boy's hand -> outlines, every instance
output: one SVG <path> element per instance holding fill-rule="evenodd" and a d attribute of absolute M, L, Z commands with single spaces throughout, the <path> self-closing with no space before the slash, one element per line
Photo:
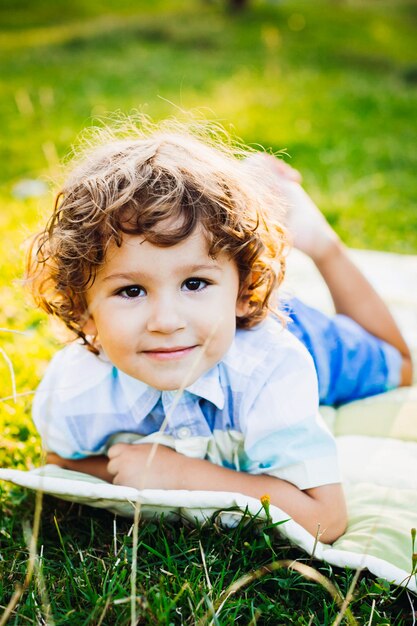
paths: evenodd
<path fill-rule="evenodd" d="M 154 450 L 154 444 L 128 444 L 120 443 L 111 447 L 108 452 L 109 461 L 106 469 L 112 477 L 113 484 L 133 487 L 139 489 L 179 489 L 181 482 L 180 476 L 181 468 L 186 457 L 166 446 L 158 444 Z"/>

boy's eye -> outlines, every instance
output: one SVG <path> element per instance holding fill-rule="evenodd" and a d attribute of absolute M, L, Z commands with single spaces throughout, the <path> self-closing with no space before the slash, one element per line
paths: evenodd
<path fill-rule="evenodd" d="M 206 287 L 209 283 L 205 280 L 197 278 L 191 278 L 186 280 L 183 284 L 183 288 L 187 291 L 199 291 Z"/>
<path fill-rule="evenodd" d="M 145 293 L 144 289 L 138 285 L 133 285 L 126 287 L 118 291 L 117 294 L 129 299 L 131 299 L 143 296 Z"/>

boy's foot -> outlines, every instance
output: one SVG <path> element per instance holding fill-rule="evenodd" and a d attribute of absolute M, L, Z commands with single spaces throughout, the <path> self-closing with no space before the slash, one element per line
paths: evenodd
<path fill-rule="evenodd" d="M 301 177 L 297 171 L 287 164 L 274 156 L 264 153 L 258 153 L 246 158 L 245 164 L 256 170 L 276 188 L 281 195 L 286 213 L 286 224 L 292 237 L 294 246 L 312 258 L 317 263 L 339 240 L 338 236 L 328 223 L 316 205 L 300 185 Z"/>

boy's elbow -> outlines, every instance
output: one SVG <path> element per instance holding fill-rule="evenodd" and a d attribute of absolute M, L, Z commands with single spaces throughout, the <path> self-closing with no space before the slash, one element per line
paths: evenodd
<path fill-rule="evenodd" d="M 319 539 L 322 543 L 329 544 L 334 543 L 337 539 L 343 535 L 346 530 L 348 521 L 347 516 L 346 510 L 342 511 L 337 516 L 333 516 L 332 515 L 333 519 L 328 520 L 326 525 L 320 525 L 322 529 Z"/>
<path fill-rule="evenodd" d="M 331 485 L 324 486 L 310 491 L 309 495 L 315 500 L 314 509 L 315 527 L 309 529 L 312 534 L 318 538 L 320 542 L 327 544 L 331 544 L 339 538 L 346 530 L 348 521 L 347 510 L 343 490 L 341 485 L 336 483 Z"/>
<path fill-rule="evenodd" d="M 335 502 L 329 511 L 328 506 L 323 513 L 323 522 L 320 523 L 320 534 L 319 539 L 322 543 L 331 544 L 335 542 L 346 531 L 348 520 L 346 505 L 343 497 L 335 501 Z"/>

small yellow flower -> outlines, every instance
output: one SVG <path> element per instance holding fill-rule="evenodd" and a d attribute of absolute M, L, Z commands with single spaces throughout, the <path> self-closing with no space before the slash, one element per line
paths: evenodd
<path fill-rule="evenodd" d="M 266 514 L 268 523 L 269 523 L 271 519 L 270 512 L 270 496 L 269 494 L 265 494 L 261 496 L 260 501 L 264 510 Z"/>
<path fill-rule="evenodd" d="M 270 503 L 270 495 L 268 494 L 263 494 L 260 499 L 261 503 L 264 508 L 267 506 L 269 507 Z"/>

